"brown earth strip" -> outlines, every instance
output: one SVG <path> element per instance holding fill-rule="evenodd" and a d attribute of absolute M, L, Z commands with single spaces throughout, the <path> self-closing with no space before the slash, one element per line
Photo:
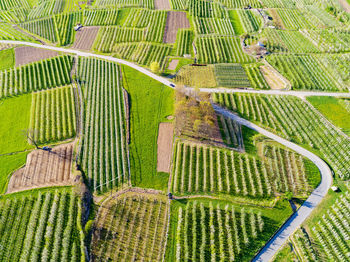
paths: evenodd
<path fill-rule="evenodd" d="M 26 64 L 46 59 L 59 55 L 59 53 L 55 51 L 38 48 L 36 48 L 28 46 L 23 46 L 15 48 L 15 65 L 17 66 Z"/>
<path fill-rule="evenodd" d="M 169 64 L 168 69 L 171 70 L 175 70 L 179 62 L 179 60 L 177 59 L 172 60 Z"/>
<path fill-rule="evenodd" d="M 169 11 L 167 17 L 165 31 L 163 41 L 165 43 L 175 43 L 178 29 L 183 28 L 190 28 L 190 24 L 185 12 L 181 12 Z"/>
<path fill-rule="evenodd" d="M 7 193 L 11 193 L 24 190 L 40 187 L 63 185 L 69 185 L 73 183 L 71 170 L 73 150 L 74 143 L 68 143 L 70 144 L 65 144 L 54 147 L 51 151 L 37 150 L 32 151 L 27 157 L 26 166 L 14 172 L 10 179 L 8 186 Z"/>
<path fill-rule="evenodd" d="M 82 50 L 90 50 L 92 47 L 96 37 L 98 33 L 99 27 L 93 26 L 91 27 L 84 27 L 77 31 L 75 37 L 75 41 L 72 47 L 72 48 Z"/>
<path fill-rule="evenodd" d="M 171 9 L 169 0 L 156 0 L 154 1 L 155 9 L 158 10 L 167 10 Z"/>
<path fill-rule="evenodd" d="M 158 143 L 157 162 L 157 171 L 160 172 L 165 172 L 169 173 L 170 171 L 171 162 L 172 150 L 173 141 L 174 127 L 172 123 L 160 123 L 159 127 L 159 131 L 157 145 Z"/>

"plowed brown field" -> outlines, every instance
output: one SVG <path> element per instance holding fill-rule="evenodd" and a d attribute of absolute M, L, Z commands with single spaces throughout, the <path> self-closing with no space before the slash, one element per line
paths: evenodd
<path fill-rule="evenodd" d="M 7 193 L 10 193 L 25 190 L 40 187 L 63 185 L 68 185 L 72 183 L 72 176 L 71 169 L 73 150 L 73 142 L 68 144 L 60 145 L 52 149 L 51 152 L 42 150 L 35 150 L 28 155 L 25 167 L 22 168 L 14 172 L 9 182 Z"/>
<path fill-rule="evenodd" d="M 96 37 L 98 33 L 99 27 L 94 27 L 96 26 L 92 27 L 85 27 L 81 28 L 77 33 L 76 31 L 75 41 L 72 47 L 76 49 L 83 50 L 89 50 L 91 49 Z"/>
<path fill-rule="evenodd" d="M 172 151 L 174 127 L 172 123 L 160 123 L 159 127 L 158 142 L 157 141 L 158 146 L 157 159 L 157 171 L 160 172 L 170 172 L 170 168 Z"/>
<path fill-rule="evenodd" d="M 156 0 L 154 1 L 155 9 L 158 10 L 169 10 L 171 9 L 170 5 L 169 0 Z"/>
<path fill-rule="evenodd" d="M 26 64 L 50 58 L 59 55 L 58 52 L 55 51 L 38 48 L 36 48 L 28 46 L 23 46 L 15 48 L 15 65 L 17 66 Z"/>
<path fill-rule="evenodd" d="M 165 30 L 163 41 L 165 43 L 175 43 L 176 39 L 177 32 L 179 28 L 190 28 L 190 24 L 185 12 L 181 12 L 169 11 L 167 17 L 166 25 Z"/>

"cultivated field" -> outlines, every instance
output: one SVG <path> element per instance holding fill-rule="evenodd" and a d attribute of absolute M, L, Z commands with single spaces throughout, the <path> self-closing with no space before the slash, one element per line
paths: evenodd
<path fill-rule="evenodd" d="M 188 20 L 185 12 L 179 12 L 169 11 L 167 17 L 163 42 L 166 43 L 175 43 L 178 30 L 178 29 L 183 28 L 189 28 L 190 26 L 189 20 Z"/>
<path fill-rule="evenodd" d="M 171 9 L 169 0 L 155 0 L 154 3 L 154 8 L 157 10 L 167 10 Z"/>
<path fill-rule="evenodd" d="M 103 204 L 99 209 L 94 227 L 92 243 L 92 261 L 97 261 L 102 260 L 107 261 L 162 261 L 165 251 L 167 232 L 167 227 L 169 216 L 169 205 L 165 196 L 139 193 L 126 193 L 116 198 L 112 198 Z"/>
<path fill-rule="evenodd" d="M 91 50 L 92 47 L 99 30 L 99 27 L 84 27 L 77 32 L 76 31 L 75 39 L 74 43 L 72 47 L 76 49 L 87 50 Z"/>
<path fill-rule="evenodd" d="M 39 150 L 35 150 L 28 155 L 25 167 L 22 168 L 14 172 L 10 179 L 8 186 L 7 193 L 11 193 L 34 188 L 43 187 L 65 185 L 69 185 L 73 183 L 72 169 L 73 143 L 65 144 L 54 147 L 51 151 Z"/>
<path fill-rule="evenodd" d="M 41 260 L 48 261 L 51 259 L 54 261 L 85 261 L 84 244 L 83 240 L 84 234 L 80 226 L 81 209 L 80 200 L 69 190 L 56 190 L 58 191 L 34 192 L 30 195 L 17 196 L 11 196 L 0 200 L 0 216 L 1 220 L 0 229 L 0 241 L 2 244 L 2 250 L 0 253 L 0 259 L 4 261 L 13 261 L 28 260 L 37 261 Z"/>
<path fill-rule="evenodd" d="M 18 66 L 38 61 L 50 58 L 59 55 L 58 52 L 57 52 L 50 50 L 35 48 L 27 46 L 23 46 L 15 48 L 15 65 Z"/>
<path fill-rule="evenodd" d="M 160 123 L 159 128 L 158 135 L 158 139 L 157 143 L 158 147 L 157 154 L 157 171 L 160 172 L 164 172 L 169 173 L 170 171 L 171 158 L 172 154 L 173 141 L 174 127 L 172 123 Z"/>

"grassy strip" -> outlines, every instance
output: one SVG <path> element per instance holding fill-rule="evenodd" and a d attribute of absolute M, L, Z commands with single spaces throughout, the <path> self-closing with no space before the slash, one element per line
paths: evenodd
<path fill-rule="evenodd" d="M 32 95 L 28 94 L 22 96 L 4 99 L 0 100 L 0 120 L 1 118 L 0 131 L 1 136 L 0 143 L 0 154 L 15 152 L 24 150 L 32 148 L 32 146 L 28 144 L 25 132 L 29 128 L 30 111 Z"/>
<path fill-rule="evenodd" d="M 169 121 L 166 117 L 173 114 L 173 99 L 174 94 L 173 90 L 133 69 L 123 66 L 123 80 L 124 86 L 129 93 L 130 115 L 130 154 L 131 176 L 132 185 L 144 188 L 152 188 L 162 190 L 166 190 L 168 181 L 168 173 L 157 173 L 157 140 L 159 123 Z"/>
<path fill-rule="evenodd" d="M 339 103 L 339 100 L 334 97 L 318 97 L 315 96 L 311 97 L 307 97 L 307 100 L 318 110 L 328 119 L 336 126 L 340 128 L 345 133 L 349 135 L 350 135 L 350 115 L 348 111 Z"/>
<path fill-rule="evenodd" d="M 27 155 L 30 152 L 23 152 L 12 155 L 10 155 L 0 156 L 0 194 L 1 194 L 5 193 L 7 186 L 9 178 L 10 173 L 17 169 L 23 165 L 25 164 Z"/>
<path fill-rule="evenodd" d="M 11 49 L 7 49 L 2 51 L 0 51 L 0 70 L 11 68 L 15 66 L 15 55 L 14 50 L 12 47 Z"/>

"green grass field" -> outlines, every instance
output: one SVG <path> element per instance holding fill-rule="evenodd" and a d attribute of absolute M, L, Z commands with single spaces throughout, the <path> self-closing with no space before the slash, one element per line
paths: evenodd
<path fill-rule="evenodd" d="M 14 67 L 15 63 L 15 58 L 14 49 L 12 48 L 13 49 L 8 49 L 1 51 L 0 52 L 0 70 L 6 69 Z"/>
<path fill-rule="evenodd" d="M 30 111 L 32 96 L 31 94 L 5 99 L 0 100 L 0 117 L 1 121 L 0 130 L 1 137 L 0 144 L 0 154 L 15 152 L 24 150 L 32 148 L 32 146 L 28 144 L 27 139 L 25 133 L 29 126 Z"/>
<path fill-rule="evenodd" d="M 238 14 L 236 10 L 229 10 L 228 13 L 229 13 L 229 17 L 235 32 L 238 35 L 240 35 L 244 33 L 244 30 L 239 18 Z"/>
<path fill-rule="evenodd" d="M 12 155 L 6 155 L 0 156 L 0 194 L 6 193 L 5 192 L 7 186 L 9 174 L 20 167 L 25 164 L 27 155 L 30 152 L 22 152 Z"/>
<path fill-rule="evenodd" d="M 158 127 L 160 122 L 165 122 L 169 121 L 166 117 L 173 114 L 173 100 L 174 94 L 173 90 L 133 69 L 123 66 L 123 74 L 124 86 L 129 93 L 130 113 L 130 152 L 131 180 L 133 185 L 138 187 L 151 188 L 162 190 L 166 190 L 168 182 L 168 173 L 157 173 L 156 169 L 157 165 L 157 147 Z"/>
<path fill-rule="evenodd" d="M 336 126 L 342 129 L 343 132 L 349 135 L 350 135 L 350 115 L 348 111 L 342 106 L 336 98 L 332 97 L 318 97 L 315 96 L 311 97 L 307 97 L 307 100 L 319 111 L 332 123 Z"/>

